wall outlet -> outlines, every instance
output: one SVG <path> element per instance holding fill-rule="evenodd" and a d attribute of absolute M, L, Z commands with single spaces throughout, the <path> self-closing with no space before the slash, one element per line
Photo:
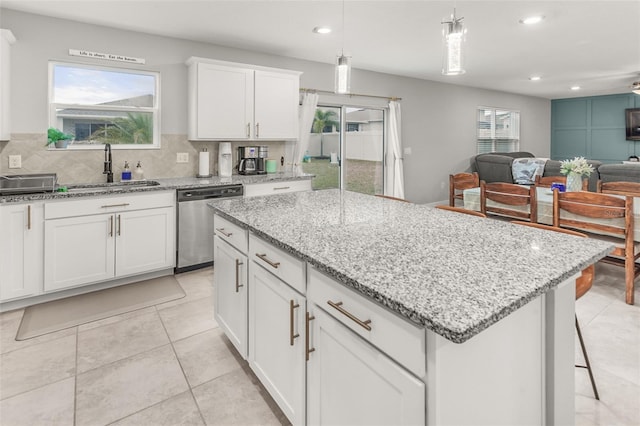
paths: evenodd
<path fill-rule="evenodd" d="M 189 153 L 177 153 L 177 163 L 188 163 L 189 161 Z"/>
<path fill-rule="evenodd" d="M 20 168 L 22 167 L 21 162 L 21 155 L 9 155 L 9 168 L 11 169 Z"/>

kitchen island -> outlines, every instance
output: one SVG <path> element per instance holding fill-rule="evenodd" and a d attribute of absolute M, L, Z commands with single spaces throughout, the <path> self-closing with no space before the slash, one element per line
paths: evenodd
<path fill-rule="evenodd" d="M 422 422 L 428 424 L 573 424 L 574 282 L 580 271 L 612 251 L 612 244 L 512 225 L 501 221 L 483 219 L 345 191 L 330 190 L 243 199 L 223 200 L 210 203 L 216 214 L 249 233 L 249 276 L 255 262 L 251 237 L 307 264 L 306 282 L 298 292 L 305 293 L 307 317 L 333 315 L 343 325 L 355 324 L 353 340 L 375 347 L 425 386 L 416 400 L 424 399 L 423 417 L 411 415 L 393 420 L 397 424 Z M 331 371 L 316 370 L 332 366 L 319 346 L 327 329 L 307 321 L 308 330 L 301 330 L 315 350 L 307 353 L 307 414 L 293 422 L 321 423 L 349 419 L 357 406 L 363 408 L 362 413 L 377 413 L 377 407 L 385 407 L 385 399 L 373 394 L 366 404 L 359 396 L 349 392 L 350 405 L 337 415 L 341 405 L 333 405 L 328 395 L 341 389 L 324 389 L 331 384 Z M 375 340 L 376 320 L 364 321 L 361 314 L 348 316 L 343 311 L 349 308 L 347 300 L 367 305 L 391 316 L 390 322 L 400 319 L 408 336 L 424 336 L 423 340 L 405 347 L 401 340 L 391 344 Z M 337 308 L 323 298 L 330 289 L 344 293 L 345 304 L 332 302 Z M 252 349 L 250 339 L 247 352 L 251 365 Z M 398 401 L 407 404 L 405 390 Z M 355 381 L 370 382 L 362 377 L 351 377 Z M 250 310 L 261 302 L 249 301 Z M 358 368 L 349 368 L 342 373 L 356 372 Z M 361 394 L 370 394 L 365 386 Z"/>

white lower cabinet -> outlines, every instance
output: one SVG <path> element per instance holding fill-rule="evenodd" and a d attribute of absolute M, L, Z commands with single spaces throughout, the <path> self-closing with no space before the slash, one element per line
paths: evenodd
<path fill-rule="evenodd" d="M 111 197 L 93 197 L 81 200 L 62 200 L 45 204 L 44 237 L 44 291 L 54 291 L 149 272 L 172 268 L 175 264 L 175 192 Z"/>
<path fill-rule="evenodd" d="M 42 202 L 24 204 L 8 204 L 0 206 L 0 272 L 0 301 L 8 300 L 36 295 L 42 292 L 43 281 L 44 231 L 44 206 Z"/>
<path fill-rule="evenodd" d="M 425 384 L 322 310 L 313 305 L 310 309 L 311 327 L 309 349 L 310 353 L 307 365 L 307 393 L 308 425 L 333 425 L 337 424 L 352 425 L 425 425 Z"/>
<path fill-rule="evenodd" d="M 304 297 L 278 278 L 252 261 L 249 270 L 249 364 L 254 372 L 293 425 L 301 425 L 305 424 L 305 323 L 306 302 Z"/>
<path fill-rule="evenodd" d="M 243 358 L 247 359 L 248 337 L 248 317 L 247 256 L 223 240 L 216 234 L 214 238 L 215 265 L 213 282 L 215 302 L 214 306 L 215 318 L 221 328 Z"/>

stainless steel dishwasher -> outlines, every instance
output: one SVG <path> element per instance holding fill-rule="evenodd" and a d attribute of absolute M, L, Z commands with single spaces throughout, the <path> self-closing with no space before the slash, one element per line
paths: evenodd
<path fill-rule="evenodd" d="M 178 273 L 205 267 L 213 264 L 213 237 L 214 233 L 213 222 L 213 212 L 206 204 L 214 199 L 243 196 L 243 187 L 240 183 L 229 185 L 177 190 L 178 210 L 178 241 L 177 260 L 175 272 Z"/>

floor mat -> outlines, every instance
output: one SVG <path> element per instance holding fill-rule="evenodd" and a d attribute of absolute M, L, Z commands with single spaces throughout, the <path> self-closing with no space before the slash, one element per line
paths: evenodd
<path fill-rule="evenodd" d="M 184 297 L 185 293 L 174 276 L 165 276 L 75 296 L 30 306 L 25 309 L 21 323 L 17 333 L 16 340 L 23 340 L 116 315 Z"/>

